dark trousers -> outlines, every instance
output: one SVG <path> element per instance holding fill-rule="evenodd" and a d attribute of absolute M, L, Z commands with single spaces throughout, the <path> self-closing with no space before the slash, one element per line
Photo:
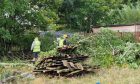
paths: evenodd
<path fill-rule="evenodd" d="M 38 56 L 39 52 L 33 52 L 34 58 L 38 58 Z"/>

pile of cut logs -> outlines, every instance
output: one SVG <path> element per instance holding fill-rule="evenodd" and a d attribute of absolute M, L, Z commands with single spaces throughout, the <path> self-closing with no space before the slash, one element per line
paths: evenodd
<path fill-rule="evenodd" d="M 87 65 L 81 63 L 86 60 L 89 57 L 87 56 L 76 54 L 63 54 L 65 55 L 54 56 L 46 58 L 45 58 L 41 61 L 39 62 L 41 63 L 38 63 L 34 70 L 34 72 L 39 72 L 47 74 L 53 76 L 63 76 L 68 77 L 80 75 L 91 72 L 94 72 L 94 68 Z"/>

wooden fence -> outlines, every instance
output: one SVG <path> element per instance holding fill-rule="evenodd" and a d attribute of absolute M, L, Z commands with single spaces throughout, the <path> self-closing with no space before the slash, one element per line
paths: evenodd
<path fill-rule="evenodd" d="M 118 26 L 120 25 L 116 26 L 108 26 L 107 28 L 113 31 L 119 32 L 118 33 L 122 36 L 127 34 L 124 33 L 133 33 L 134 37 L 136 40 L 136 41 L 140 42 L 140 25 L 124 25 Z M 100 32 L 100 28 L 102 27 L 94 27 L 93 29 L 92 27 L 92 32 L 95 33 L 96 33 Z"/>

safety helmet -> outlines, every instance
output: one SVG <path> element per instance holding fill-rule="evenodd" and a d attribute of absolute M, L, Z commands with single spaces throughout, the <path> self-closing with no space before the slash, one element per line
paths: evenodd
<path fill-rule="evenodd" d="M 65 34 L 64 33 L 63 38 L 68 38 L 68 36 L 69 35 Z"/>

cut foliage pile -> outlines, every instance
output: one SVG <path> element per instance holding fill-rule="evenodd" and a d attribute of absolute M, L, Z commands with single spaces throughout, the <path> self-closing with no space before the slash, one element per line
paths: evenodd
<path fill-rule="evenodd" d="M 77 43 L 81 44 L 80 45 L 78 49 L 77 48 L 77 53 L 84 54 L 82 55 L 87 55 L 91 58 L 88 62 L 88 64 L 93 65 L 100 65 L 102 67 L 111 67 L 113 65 L 118 65 L 120 66 L 127 65 L 134 68 L 139 66 L 140 64 L 140 58 L 139 54 L 140 50 L 140 44 L 135 42 L 134 34 L 132 33 L 123 33 L 123 35 L 121 35 L 117 32 L 109 30 L 109 28 L 101 28 L 99 33 L 92 35 L 94 34 L 87 35 L 89 34 L 85 35 L 75 34 L 71 39 L 70 37 L 70 42 Z"/>

